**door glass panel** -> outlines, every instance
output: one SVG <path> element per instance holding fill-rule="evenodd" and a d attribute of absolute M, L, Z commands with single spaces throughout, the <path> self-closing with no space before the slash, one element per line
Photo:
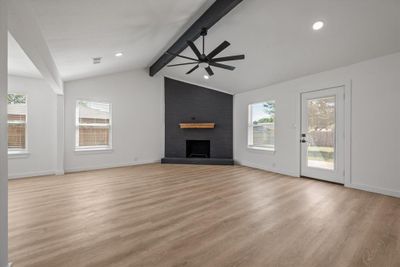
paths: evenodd
<path fill-rule="evenodd" d="M 308 167 L 315 168 L 334 170 L 335 166 L 335 128 L 336 120 L 335 116 L 336 112 L 336 96 L 308 100 L 307 110 L 308 114 L 308 128 L 307 139 L 308 143 L 307 154 L 307 161 Z"/>

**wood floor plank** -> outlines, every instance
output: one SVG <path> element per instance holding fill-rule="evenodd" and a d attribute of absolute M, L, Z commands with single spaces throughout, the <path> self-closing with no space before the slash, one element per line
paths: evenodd
<path fill-rule="evenodd" d="M 296 178 L 239 166 L 150 165 L 146 165 L 45 177 L 14 180 L 9 181 L 9 254 L 16 267 L 36 267 L 181 266 L 359 266 L 400 266 L 400 199 L 346 188 L 342 186 L 308 179 Z"/>

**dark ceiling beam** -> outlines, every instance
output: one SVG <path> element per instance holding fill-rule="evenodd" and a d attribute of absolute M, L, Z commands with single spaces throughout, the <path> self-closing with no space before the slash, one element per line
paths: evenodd
<path fill-rule="evenodd" d="M 194 22 L 164 54 L 150 67 L 149 72 L 150 76 L 154 76 L 156 74 L 164 67 L 176 57 L 170 54 L 179 54 L 183 51 L 188 47 L 187 41 L 194 41 L 201 36 L 200 35 L 203 28 L 209 29 L 239 4 L 244 0 L 216 0 L 201 16 L 201 17 Z"/>

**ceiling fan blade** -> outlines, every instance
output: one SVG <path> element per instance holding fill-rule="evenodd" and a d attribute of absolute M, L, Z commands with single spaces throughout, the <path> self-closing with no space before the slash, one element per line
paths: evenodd
<path fill-rule="evenodd" d="M 198 67 L 199 69 L 199 65 L 197 65 L 194 67 L 185 74 L 189 74 L 196 70 Z"/>
<path fill-rule="evenodd" d="M 214 74 L 214 73 L 210 66 L 206 67 L 205 69 L 210 76 L 213 76 Z"/>
<path fill-rule="evenodd" d="M 220 68 L 233 71 L 235 68 L 236 67 L 227 65 L 214 62 L 210 62 L 209 65 Z"/>
<path fill-rule="evenodd" d="M 212 59 L 217 55 L 227 48 L 230 44 L 229 42 L 225 41 L 222 43 L 215 49 L 210 53 L 207 56 L 208 59 Z"/>
<path fill-rule="evenodd" d="M 200 52 L 192 41 L 187 41 L 187 43 L 193 51 L 199 60 L 202 58 L 202 54 Z"/>
<path fill-rule="evenodd" d="M 185 56 L 180 55 L 167 52 L 168 55 L 171 55 L 175 57 L 178 57 L 190 60 L 197 61 L 199 60 L 197 59 Z"/>
<path fill-rule="evenodd" d="M 231 56 L 216 58 L 212 59 L 213 62 L 221 62 L 226 61 L 241 60 L 245 59 L 245 55 L 234 55 L 236 56 Z"/>
<path fill-rule="evenodd" d="M 180 66 L 187 65 L 198 64 L 198 62 L 187 62 L 189 63 L 185 63 L 177 64 L 167 65 L 167 67 L 171 67 Z"/>

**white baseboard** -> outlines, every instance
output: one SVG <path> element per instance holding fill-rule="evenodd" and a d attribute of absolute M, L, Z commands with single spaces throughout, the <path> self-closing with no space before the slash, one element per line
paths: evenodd
<path fill-rule="evenodd" d="M 9 174 L 8 180 L 9 179 L 17 179 L 31 177 L 43 176 L 54 175 L 56 174 L 56 171 L 52 170 L 47 170 L 49 171 L 36 171 L 32 172 L 18 173 L 13 173 Z"/>
<path fill-rule="evenodd" d="M 86 171 L 99 170 L 113 168 L 125 167 L 139 165 L 149 164 L 156 163 L 160 163 L 161 161 L 161 159 L 156 159 L 158 160 L 138 161 L 125 163 L 113 164 L 96 165 L 92 166 L 88 166 L 76 167 L 66 168 L 65 171 L 67 173 L 81 172 Z"/>
<path fill-rule="evenodd" d="M 55 173 L 55 175 L 59 176 L 60 175 L 64 175 L 65 173 L 65 171 L 63 170 L 56 170 Z"/>
<path fill-rule="evenodd" d="M 298 173 L 285 170 L 283 170 L 276 168 L 270 168 L 257 164 L 245 161 L 235 161 L 236 164 L 262 170 L 281 174 L 294 177 L 299 177 L 299 175 Z"/>
<path fill-rule="evenodd" d="M 160 160 L 151 160 L 147 161 L 139 161 L 127 163 L 119 164 L 109 164 L 103 165 L 89 166 L 72 168 L 68 168 L 64 171 L 65 170 L 57 170 L 41 171 L 31 172 L 19 173 L 15 173 L 9 174 L 9 180 L 14 179 L 18 179 L 34 177 L 42 176 L 55 175 L 63 175 L 66 173 L 81 172 L 86 171 L 97 170 L 113 168 L 124 167 L 130 166 L 148 164 L 155 163 L 159 163 L 162 161 Z"/>
<path fill-rule="evenodd" d="M 400 192 L 388 189 L 371 186 L 366 185 L 354 184 L 346 184 L 345 187 L 356 189 L 374 193 L 400 198 Z M 237 161 L 238 164 L 244 166 L 267 171 L 269 172 L 273 172 L 286 175 L 295 177 L 299 177 L 299 174 L 293 172 L 271 168 L 270 168 L 249 162 L 243 161 Z"/>
<path fill-rule="evenodd" d="M 345 186 L 347 186 L 347 187 L 360 190 L 376 193 L 394 197 L 400 198 L 400 192 L 398 191 L 391 190 L 377 187 L 365 185 L 355 184 L 350 184 Z"/>

